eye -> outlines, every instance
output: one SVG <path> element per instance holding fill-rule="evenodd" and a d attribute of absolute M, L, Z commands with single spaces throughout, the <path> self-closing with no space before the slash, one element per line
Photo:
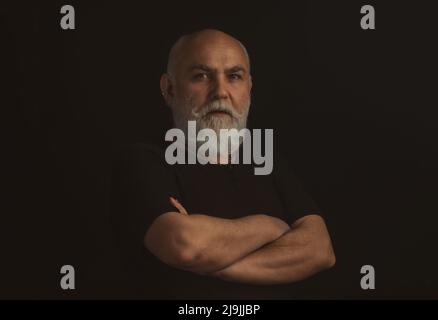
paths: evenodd
<path fill-rule="evenodd" d="M 231 80 L 241 80 L 242 78 L 242 76 L 241 75 L 237 73 L 232 73 L 234 74 L 230 74 L 229 77 Z"/>
<path fill-rule="evenodd" d="M 193 78 L 195 80 L 199 80 L 208 79 L 208 74 L 206 73 L 198 73 L 194 75 Z"/>

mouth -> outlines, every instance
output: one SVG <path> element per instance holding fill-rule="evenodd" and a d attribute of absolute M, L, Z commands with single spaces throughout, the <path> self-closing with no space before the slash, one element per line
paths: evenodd
<path fill-rule="evenodd" d="M 232 116 L 228 113 L 230 112 L 224 111 L 212 111 L 210 112 L 206 115 L 217 116 L 221 116 L 219 117 L 226 116 Z"/>

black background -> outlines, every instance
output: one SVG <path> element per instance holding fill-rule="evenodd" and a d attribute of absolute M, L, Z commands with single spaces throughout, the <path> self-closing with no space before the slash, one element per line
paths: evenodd
<path fill-rule="evenodd" d="M 183 33 L 208 27 L 218 28 L 240 39 L 246 46 L 251 57 L 254 85 L 250 123 L 253 128 L 274 128 L 275 146 L 283 149 L 307 189 L 327 216 L 337 256 L 337 264 L 333 269 L 293 285 L 302 298 L 438 298 L 437 268 L 436 149 L 436 50 L 436 17 L 427 2 L 350 1 L 226 2 L 67 1 L 2 2 L 0 17 L 2 141 L 2 172 L 0 298 L 92 298 L 125 297 L 124 281 L 115 249 L 109 214 L 110 171 L 113 155 L 122 144 L 140 141 L 161 141 L 169 124 L 170 114 L 160 97 L 159 78 L 165 67 L 169 47 Z M 59 286 L 61 265 L 72 264 L 76 271 L 76 290 L 64 292 Z M 75 5 L 77 30 L 61 30 L 59 9 L 65 4 Z M 360 7 L 366 4 L 374 5 L 376 10 L 376 31 L 360 29 Z M 376 268 L 376 291 L 360 289 L 360 267 L 367 263 Z"/>

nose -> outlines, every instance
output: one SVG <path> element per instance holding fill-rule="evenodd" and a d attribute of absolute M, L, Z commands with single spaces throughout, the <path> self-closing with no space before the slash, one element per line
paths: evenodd
<path fill-rule="evenodd" d="M 228 93 L 226 80 L 222 77 L 218 77 L 212 82 L 211 95 L 211 100 L 213 100 L 228 99 L 229 97 L 229 93 Z"/>

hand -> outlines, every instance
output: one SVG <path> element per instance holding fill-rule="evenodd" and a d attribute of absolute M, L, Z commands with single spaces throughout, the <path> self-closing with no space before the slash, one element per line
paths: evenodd
<path fill-rule="evenodd" d="M 172 197 L 169 197 L 170 201 L 171 205 L 172 205 L 182 214 L 188 215 L 188 213 L 184 207 L 180 204 L 178 200 Z"/>

